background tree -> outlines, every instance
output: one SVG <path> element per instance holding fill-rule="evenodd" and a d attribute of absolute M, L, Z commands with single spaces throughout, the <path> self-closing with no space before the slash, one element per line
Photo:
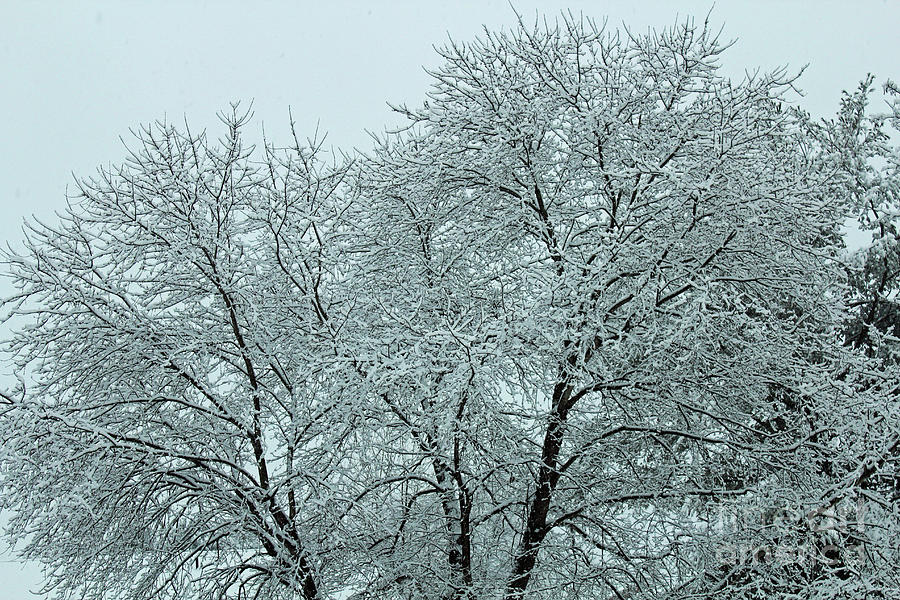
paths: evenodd
<path fill-rule="evenodd" d="M 805 397 L 779 390 L 785 412 L 766 423 L 766 427 L 783 427 L 786 421 L 807 422 L 812 442 L 824 450 L 814 460 L 821 475 L 816 486 L 810 488 L 808 511 L 776 501 L 756 512 L 766 517 L 753 523 L 732 523 L 731 532 L 756 542 L 744 544 L 757 552 L 724 567 L 718 578 L 710 573 L 708 595 L 726 598 L 759 598 L 793 596 L 824 598 L 895 597 L 900 586 L 891 564 L 896 562 L 898 548 L 897 495 L 898 408 L 897 399 L 895 292 L 897 271 L 894 232 L 896 228 L 897 152 L 888 129 L 897 125 L 896 89 L 889 81 L 885 86 L 888 114 L 871 111 L 874 77 L 868 76 L 853 93 L 845 93 L 836 119 L 813 122 L 801 111 L 797 112 L 807 131 L 809 149 L 822 182 L 822 190 L 845 208 L 846 224 L 871 238 L 859 248 L 860 232 L 850 232 L 852 247 L 839 255 L 848 277 L 845 301 L 848 309 L 842 329 L 834 335 L 847 349 L 833 351 L 832 363 L 841 367 L 832 385 L 841 387 L 844 400 L 817 405 Z"/>
<path fill-rule="evenodd" d="M 870 106 L 874 77 L 869 75 L 853 93 L 845 93 L 837 119 L 820 125 L 816 132 L 822 141 L 823 151 L 831 160 L 838 175 L 836 182 L 861 230 L 871 236 L 871 243 L 857 253 L 855 269 L 850 270 L 850 280 L 854 295 L 852 302 L 855 315 L 848 327 L 847 342 L 870 353 L 877 351 L 879 333 L 895 337 L 898 332 L 898 311 L 895 299 L 899 276 L 896 220 L 900 191 L 900 158 L 897 147 L 892 144 L 891 133 L 900 130 L 900 93 L 891 81 L 884 85 L 889 111 L 872 113 Z"/>

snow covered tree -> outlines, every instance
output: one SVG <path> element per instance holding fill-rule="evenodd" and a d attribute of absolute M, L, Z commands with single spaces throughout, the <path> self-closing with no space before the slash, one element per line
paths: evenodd
<path fill-rule="evenodd" d="M 732 82 L 718 71 L 723 46 L 709 27 L 688 22 L 658 33 L 607 32 L 588 20 L 566 17 L 445 47 L 426 101 L 418 108 L 399 107 L 410 126 L 381 139 L 371 154 L 327 165 L 316 142 L 256 153 L 240 141 L 245 114 L 223 115 L 227 133 L 219 142 L 163 124 L 145 128 L 125 164 L 84 182 L 59 224 L 30 225 L 25 247 L 3 257 L 19 293 L 2 303 L 15 332 L 7 343 L 23 385 L 3 393 L 0 408 L 2 506 L 14 512 L 10 530 L 28 557 L 43 561 L 62 596 L 90 598 L 438 598 L 446 600 L 793 596 L 846 588 L 846 568 L 812 570 L 799 561 L 723 561 L 723 548 L 806 545 L 827 558 L 828 543 L 799 526 L 773 527 L 779 512 L 846 505 L 859 455 L 891 441 L 891 427 L 860 441 L 854 418 L 893 393 L 870 382 L 878 364 L 843 343 L 845 287 L 837 234 L 847 202 L 830 184 L 803 120 L 783 106 L 794 79 L 779 71 Z M 890 531 L 865 538 L 880 557 L 859 566 L 857 580 L 871 587 L 894 555 Z"/>
<path fill-rule="evenodd" d="M 373 546 L 372 569 L 384 586 L 411 581 L 418 597 L 489 597 L 504 588 L 506 598 L 661 597 L 734 592 L 745 583 L 717 574 L 715 551 L 735 534 L 710 520 L 728 501 L 745 512 L 788 506 L 814 510 L 829 481 L 819 468 L 831 450 L 820 443 L 818 414 L 847 415 L 849 389 L 839 387 L 840 278 L 834 255 L 842 201 L 826 194 L 802 126 L 781 100 L 793 81 L 780 72 L 732 83 L 716 69 L 723 47 L 705 26 L 686 24 L 655 35 L 606 34 L 588 22 L 566 19 L 447 47 L 427 100 L 419 109 L 398 108 L 410 118 L 407 131 L 388 137 L 364 168 L 361 204 L 375 210 L 360 244 L 368 280 L 360 297 L 372 335 L 356 354 L 371 357 L 385 411 L 396 414 L 412 445 L 401 471 L 432 478 L 397 497 L 394 531 L 408 543 Z M 414 522 L 408 516 L 414 506 L 443 518 Z M 765 542 L 761 525 L 748 533 L 747 545 Z M 441 587 L 434 589 L 435 569 L 443 561 Z M 385 280 L 384 262 L 396 267 Z"/>
<path fill-rule="evenodd" d="M 3 304 L 23 325 L 7 345 L 27 386 L 3 395 L 3 507 L 15 510 L 9 531 L 27 541 L 23 554 L 46 563 L 50 583 L 65 597 L 106 598 L 126 592 L 133 598 L 192 597 L 320 597 L 319 587 L 330 580 L 317 572 L 321 555 L 334 551 L 339 529 L 319 497 L 347 475 L 331 461 L 347 462 L 362 454 L 348 450 L 356 404 L 348 404 L 353 394 L 321 354 L 329 334 L 319 316 L 331 310 L 325 282 L 339 276 L 325 248 L 330 224 L 340 209 L 333 196 L 345 172 L 345 165 L 323 166 L 316 146 L 266 150 L 262 163 L 253 162 L 239 135 L 248 115 L 235 111 L 222 117 L 228 132 L 218 143 L 163 123 L 142 129 L 126 163 L 79 184 L 79 193 L 57 225 L 29 225 L 23 253 L 4 255 L 18 293 Z"/>

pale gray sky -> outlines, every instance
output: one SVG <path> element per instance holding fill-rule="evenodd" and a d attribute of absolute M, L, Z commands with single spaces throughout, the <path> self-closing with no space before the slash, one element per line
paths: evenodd
<path fill-rule="evenodd" d="M 275 143 L 284 142 L 290 105 L 301 135 L 312 134 L 317 125 L 335 147 L 367 146 L 366 129 L 379 131 L 394 120 L 384 102 L 415 104 L 422 98 L 429 81 L 421 66 L 436 64 L 432 46 L 448 39 L 469 40 L 486 27 L 510 26 L 516 18 L 507 0 L 452 1 L 334 1 L 327 5 L 311 2 L 158 1 L 154 2 L 31 2 L 6 0 L 0 26 L 0 239 L 18 243 L 22 218 L 32 214 L 45 219 L 64 206 L 65 189 L 75 175 L 90 176 L 98 165 L 119 162 L 124 155 L 119 136 L 128 136 L 128 128 L 163 117 L 178 123 L 186 116 L 193 127 L 216 126 L 215 114 L 234 100 L 254 100 L 256 130 L 263 124 Z M 718 1 L 711 15 L 712 24 L 725 26 L 723 37 L 738 41 L 724 56 L 723 65 L 730 74 L 740 75 L 744 69 L 809 65 L 799 84 L 807 92 L 802 104 L 815 115 L 824 116 L 836 110 L 842 89 L 852 88 L 870 71 L 880 80 L 899 77 L 900 0 L 827 1 L 823 0 Z M 564 9 L 641 31 L 673 24 L 678 16 L 705 17 L 713 1 L 609 0 L 604 2 L 513 0 L 518 12 L 531 19 L 537 8 L 550 17 Z M 40 582 L 40 570 L 14 562 L 7 553 L 0 555 L 0 599 L 27 599 Z M 10 292 L 7 283 L 0 280 L 0 295 Z M 5 364 L 0 371 L 0 385 L 7 381 Z"/>

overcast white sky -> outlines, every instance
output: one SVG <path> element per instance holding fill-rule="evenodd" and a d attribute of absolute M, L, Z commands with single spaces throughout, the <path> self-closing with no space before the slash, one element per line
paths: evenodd
<path fill-rule="evenodd" d="M 10 0 L 4 3 L 0 31 L 0 241 L 19 242 L 21 219 L 32 214 L 45 219 L 64 206 L 66 187 L 75 175 L 90 176 L 98 165 L 119 162 L 124 155 L 120 139 L 132 127 L 164 117 L 179 123 L 186 117 L 193 127 L 216 126 L 215 114 L 234 100 L 254 100 L 256 131 L 263 123 L 272 141 L 284 144 L 290 106 L 301 135 L 312 134 L 317 125 L 335 147 L 367 146 L 366 130 L 380 131 L 394 120 L 385 102 L 416 104 L 429 84 L 422 67 L 436 64 L 432 46 L 452 37 L 463 42 L 479 34 L 483 24 L 490 28 L 509 27 L 516 18 L 507 0 L 450 1 L 332 1 L 328 6 L 310 2 L 172 2 L 30 2 Z M 737 44 L 724 54 L 723 67 L 737 77 L 746 69 L 809 65 L 799 84 L 807 94 L 801 103 L 816 116 L 830 115 L 837 108 L 841 90 L 854 87 L 869 71 L 879 80 L 900 78 L 898 33 L 900 29 L 900 0 L 827 1 L 823 0 L 717 1 L 710 22 L 724 26 L 724 39 L 737 38 Z M 713 1 L 607 0 L 603 2 L 514 0 L 517 10 L 530 19 L 538 9 L 550 17 L 564 9 L 641 31 L 673 24 L 677 17 L 705 17 Z M 0 598 L 25 599 L 40 582 L 40 570 L 16 562 L 7 554 L 0 555 Z M 0 294 L 7 295 L 10 286 L 0 280 Z"/>

